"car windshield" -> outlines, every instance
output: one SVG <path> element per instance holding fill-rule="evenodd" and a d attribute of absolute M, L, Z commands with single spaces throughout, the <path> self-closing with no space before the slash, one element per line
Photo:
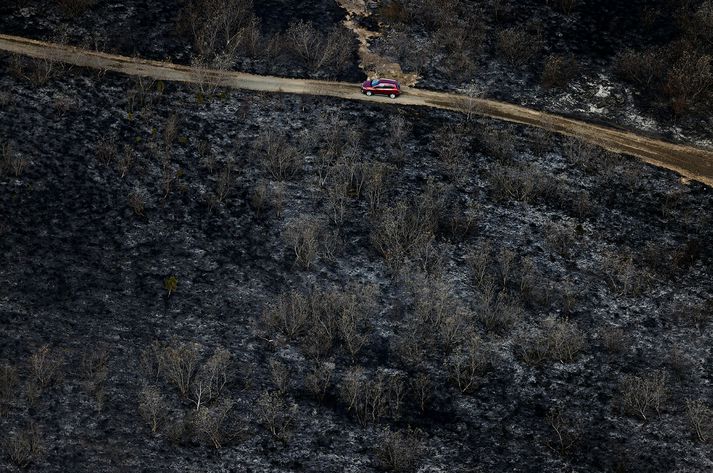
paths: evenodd
<path fill-rule="evenodd" d="M 375 86 L 379 85 L 380 81 L 377 79 L 375 79 L 371 81 L 371 86 Z"/>

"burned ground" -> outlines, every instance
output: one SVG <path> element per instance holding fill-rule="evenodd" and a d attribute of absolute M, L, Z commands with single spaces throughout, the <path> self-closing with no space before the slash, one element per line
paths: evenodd
<path fill-rule="evenodd" d="M 712 198 L 709 188 L 682 182 L 673 174 L 569 140 L 492 121 L 429 110 L 409 110 L 316 98 L 218 91 L 210 97 L 187 87 L 74 70 L 57 72 L 45 85 L 2 74 L 2 256 L 2 418 L 5 468 L 15 468 L 24 444 L 30 471 L 106 471 L 120 469 L 207 471 L 563 471 L 698 471 L 710 468 L 710 445 L 690 427 L 691 401 L 710 399 L 711 238 Z M 219 367 L 224 384 L 197 406 L 196 390 L 210 385 L 207 366 Z M 175 378 L 176 360 L 193 360 L 186 384 Z"/>
<path fill-rule="evenodd" d="M 713 258 L 713 196 L 709 188 L 629 158 L 529 128 L 442 111 L 340 101 L 327 98 L 212 90 L 65 67 L 0 55 L 0 468 L 12 471 L 304 471 L 337 472 L 614 471 L 710 471 L 713 433 L 710 378 Z M 542 57 L 514 68 L 494 59 L 496 31 L 530 22 L 527 32 L 540 31 L 547 53 L 574 53 L 588 75 L 609 71 L 620 45 L 636 49 L 667 43 L 680 32 L 659 15 L 654 43 L 624 9 L 642 10 L 644 2 L 582 2 L 568 16 L 546 6 L 568 2 L 481 2 L 488 34 L 482 54 L 455 65 L 437 61 L 423 66 L 421 87 L 489 87 L 489 95 L 578 114 L 597 84 L 575 78 L 567 88 L 540 88 Z M 179 14 L 186 2 L 97 1 L 69 16 L 67 6 L 85 2 L 16 0 L 0 5 L 0 31 L 185 63 L 194 61 L 196 43 L 181 30 Z M 268 74 L 359 80 L 355 57 L 313 58 L 276 47 L 294 20 L 310 20 L 316 28 L 299 30 L 322 43 L 341 21 L 336 2 L 270 2 L 255 4 L 258 31 L 267 50 L 242 50 L 227 67 Z M 371 46 L 409 68 L 409 60 L 388 47 L 402 13 L 380 1 L 364 23 L 386 34 Z M 606 82 L 600 98 L 610 103 L 603 117 L 631 126 L 632 92 L 618 82 Z M 671 126 L 669 113 L 653 106 L 654 130 L 676 134 L 676 125 L 705 142 L 708 116 L 695 113 Z M 423 40 L 440 19 L 421 18 L 407 34 Z M 467 75 L 470 59 L 485 72 L 473 82 Z"/>

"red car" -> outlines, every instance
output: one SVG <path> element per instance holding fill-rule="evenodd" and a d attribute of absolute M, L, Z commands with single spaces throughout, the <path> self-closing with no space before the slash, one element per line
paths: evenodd
<path fill-rule="evenodd" d="M 368 96 L 377 95 L 386 95 L 393 99 L 397 97 L 401 94 L 400 85 L 396 80 L 386 79 L 376 79 L 372 80 L 368 80 L 362 83 L 361 88 L 362 92 Z"/>

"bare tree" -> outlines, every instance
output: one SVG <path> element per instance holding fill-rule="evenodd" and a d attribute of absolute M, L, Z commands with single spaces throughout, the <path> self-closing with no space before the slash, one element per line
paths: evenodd
<path fill-rule="evenodd" d="M 695 434 L 697 439 L 702 442 L 707 442 L 713 439 L 713 411 L 703 400 L 686 400 L 686 413 L 689 423 Z"/>
<path fill-rule="evenodd" d="M 192 424 L 195 430 L 202 435 L 217 449 L 222 447 L 226 439 L 231 436 L 229 421 L 229 417 L 235 403 L 230 399 L 224 399 L 219 403 L 211 407 L 202 406 L 193 412 L 192 420 Z"/>
<path fill-rule="evenodd" d="M 411 387 L 421 412 L 425 412 L 427 406 L 433 394 L 433 388 L 434 388 L 432 380 L 429 374 L 425 372 L 419 372 L 411 381 Z"/>
<path fill-rule="evenodd" d="M 217 348 L 208 360 L 200 366 L 190 388 L 190 397 L 198 410 L 202 405 L 214 402 L 221 397 L 228 382 L 230 373 L 231 355 L 229 351 L 223 348 Z"/>
<path fill-rule="evenodd" d="M 186 397 L 190 391 L 191 386 L 199 363 L 199 345 L 195 343 L 182 343 L 174 340 L 172 343 L 163 347 L 159 354 L 159 364 L 161 372 L 167 381 L 175 385 L 179 390 L 182 396 Z"/>
<path fill-rule="evenodd" d="M 460 348 L 457 352 L 450 356 L 447 363 L 449 373 L 452 379 L 461 392 L 466 393 L 474 391 L 482 377 L 488 369 L 489 362 L 487 353 L 480 338 L 475 335 L 471 335 Z"/>
<path fill-rule="evenodd" d="M 163 397 L 158 389 L 152 386 L 145 386 L 139 394 L 139 412 L 142 418 L 149 424 L 152 433 L 157 433 L 161 424 L 166 416 L 168 407 Z"/>
<path fill-rule="evenodd" d="M 258 418 L 263 425 L 275 438 L 284 442 L 288 441 L 295 427 L 297 416 L 297 405 L 288 403 L 283 397 L 275 393 L 264 392 L 257 400 L 255 407 L 256 414 Z"/>

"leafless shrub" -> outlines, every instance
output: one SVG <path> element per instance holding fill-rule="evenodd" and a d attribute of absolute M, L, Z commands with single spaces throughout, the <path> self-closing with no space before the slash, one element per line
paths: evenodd
<path fill-rule="evenodd" d="M 481 133 L 480 138 L 488 153 L 495 157 L 499 163 L 504 164 L 511 162 L 516 154 L 516 145 L 517 139 L 510 128 L 502 128 L 494 126 L 487 126 Z"/>
<path fill-rule="evenodd" d="M 468 142 L 466 138 L 465 130 L 461 127 L 455 128 L 450 126 L 446 126 L 437 132 L 435 140 L 436 150 L 440 160 L 445 164 L 447 173 L 454 181 L 461 181 L 467 173 L 465 171 L 467 163 L 467 158 Z"/>
<path fill-rule="evenodd" d="M 97 0 L 56 0 L 56 2 L 61 9 L 67 14 L 73 16 L 79 15 L 95 5 Z"/>
<path fill-rule="evenodd" d="M 320 31 L 310 22 L 305 22 L 300 20 L 291 24 L 285 33 L 286 44 L 296 57 L 300 59 L 307 67 L 316 72 L 326 67 L 330 67 L 340 71 L 348 61 L 353 47 L 348 35 L 343 29 L 338 27 L 331 30 L 326 35 Z"/>
<path fill-rule="evenodd" d="M 591 144 L 582 141 L 576 138 L 572 137 L 565 140 L 563 147 L 564 156 L 570 162 L 577 167 L 582 169 L 591 174 L 595 174 L 599 172 L 605 164 L 603 154 L 601 148 Z"/>
<path fill-rule="evenodd" d="M 522 317 L 523 313 L 523 309 L 520 303 L 515 299 L 507 297 L 505 293 L 501 293 L 495 298 L 494 286 L 486 287 L 482 288 L 480 295 L 477 317 L 485 326 L 488 331 L 496 333 L 503 334 L 510 330 Z"/>
<path fill-rule="evenodd" d="M 296 423 L 297 417 L 297 405 L 288 403 L 283 397 L 275 393 L 264 392 L 257 400 L 255 407 L 256 415 L 265 428 L 277 439 L 284 442 L 288 442 Z"/>
<path fill-rule="evenodd" d="M 713 437 L 713 411 L 703 400 L 686 400 L 686 414 L 690 425 L 698 441 L 703 442 L 709 442 Z"/>
<path fill-rule="evenodd" d="M 19 467 L 24 468 L 38 459 L 44 450 L 42 443 L 40 430 L 36 424 L 30 424 L 27 428 L 16 432 L 7 434 L 2 443 L 6 454 L 11 462 Z"/>
<path fill-rule="evenodd" d="M 572 228 L 562 224 L 552 223 L 547 223 L 544 229 L 545 241 L 550 248 L 550 249 L 564 258 L 569 258 L 575 242 L 575 234 Z"/>
<path fill-rule="evenodd" d="M 196 406 L 196 409 L 200 409 L 204 405 L 216 401 L 221 397 L 228 382 L 230 371 L 231 355 L 229 351 L 223 348 L 217 348 L 208 360 L 200 366 L 194 379 L 191 383 L 189 397 Z"/>
<path fill-rule="evenodd" d="M 232 55 L 247 39 L 247 34 L 243 31 L 254 23 L 253 8 L 253 0 L 190 0 L 181 12 L 180 26 L 183 31 L 190 34 L 193 40 L 193 45 L 199 55 L 209 57 L 221 54 L 227 54 Z"/>
<path fill-rule="evenodd" d="M 659 48 L 651 48 L 641 51 L 637 51 L 628 49 L 618 55 L 615 60 L 614 69 L 620 77 L 629 82 L 636 84 L 642 88 L 649 88 L 660 82 L 665 77 L 666 71 L 665 54 Z"/>
<path fill-rule="evenodd" d="M 293 221 L 287 225 L 284 233 L 286 241 L 294 254 L 296 264 L 305 269 L 310 269 L 319 255 L 320 237 L 323 233 L 322 225 L 316 220 L 308 217 Z"/>
<path fill-rule="evenodd" d="M 17 397 L 16 389 L 18 384 L 18 376 L 16 367 L 5 362 L 0 365 L 0 417 L 6 414 L 8 409 L 11 404 Z"/>
<path fill-rule="evenodd" d="M 124 145 L 122 154 L 117 163 L 118 170 L 119 170 L 121 178 L 124 178 L 128 173 L 133 165 L 135 158 L 135 153 L 130 145 Z"/>
<path fill-rule="evenodd" d="M 625 350 L 627 343 L 627 338 L 623 329 L 616 327 L 609 328 L 601 329 L 600 335 L 605 349 L 610 353 L 620 353 Z"/>
<path fill-rule="evenodd" d="M 145 200 L 144 193 L 140 190 L 137 189 L 128 194 L 128 205 L 136 215 L 143 217 L 145 208 Z"/>
<path fill-rule="evenodd" d="M 656 371 L 644 375 L 640 377 L 636 376 L 628 376 L 624 377 L 620 384 L 621 394 L 621 402 L 623 410 L 628 414 L 637 416 L 646 421 L 653 412 L 659 414 L 667 396 L 667 390 L 666 386 L 667 380 L 666 374 L 660 371 Z"/>
<path fill-rule="evenodd" d="M 376 249 L 383 255 L 388 265 L 393 269 L 397 269 L 406 262 L 407 258 L 413 258 L 424 254 L 424 247 L 432 245 L 437 222 L 437 213 L 438 205 L 432 190 L 429 190 L 410 204 L 405 201 L 399 201 L 394 205 L 384 209 L 380 215 L 375 216 L 375 220 L 371 234 L 371 240 Z"/>
<path fill-rule="evenodd" d="M 510 199 L 520 201 L 524 203 L 529 203 L 536 199 L 541 191 L 540 184 L 540 174 L 530 167 L 522 166 L 506 166 L 494 164 L 490 172 L 490 183 L 497 199 L 506 200 Z"/>
<path fill-rule="evenodd" d="M 226 439 L 232 435 L 229 417 L 234 405 L 233 401 L 229 399 L 224 399 L 219 403 L 210 407 L 204 405 L 195 410 L 191 418 L 191 423 L 195 431 L 206 439 L 214 448 L 218 449 L 222 447 Z"/>
<path fill-rule="evenodd" d="M 700 329 L 705 328 L 713 318 L 713 303 L 704 304 L 678 303 L 673 306 L 671 310 L 675 319 L 681 323 L 691 325 Z"/>
<path fill-rule="evenodd" d="M 274 358 L 269 361 L 270 378 L 279 395 L 284 396 L 289 391 L 290 377 L 290 372 L 288 366 L 284 363 Z"/>
<path fill-rule="evenodd" d="M 310 392 L 322 403 L 331 383 L 335 367 L 334 363 L 322 362 L 317 362 L 305 379 L 305 383 Z"/>
<path fill-rule="evenodd" d="M 57 350 L 50 349 L 46 344 L 36 351 L 30 356 L 29 362 L 30 380 L 36 384 L 39 389 L 47 387 L 61 379 L 62 375 L 62 369 L 64 362 L 62 354 Z"/>
<path fill-rule="evenodd" d="M 362 286 L 360 287 L 353 287 L 337 298 L 336 303 L 336 308 L 338 315 L 337 322 L 340 338 L 350 356 L 354 360 L 359 352 L 368 341 L 371 333 L 370 326 L 370 319 L 375 313 L 377 308 L 376 301 L 376 293 L 375 288 L 368 286 Z"/>
<path fill-rule="evenodd" d="M 152 433 L 157 433 L 166 416 L 168 407 L 161 393 L 156 387 L 150 386 L 145 386 L 139 394 L 139 412 L 144 421 L 150 426 Z"/>
<path fill-rule="evenodd" d="M 258 137 L 256 143 L 256 150 L 265 167 L 274 179 L 279 180 L 285 180 L 293 177 L 300 167 L 300 160 L 297 150 L 288 140 L 286 135 L 282 132 L 271 128 L 262 131 Z"/>
<path fill-rule="evenodd" d="M 360 368 L 353 368 L 344 377 L 340 386 L 340 398 L 347 407 L 347 410 L 353 413 L 361 425 L 376 422 L 387 414 L 390 410 L 388 392 L 388 380 L 384 372 L 378 372 L 373 375 L 368 375 Z"/>
<path fill-rule="evenodd" d="M 376 454 L 383 467 L 394 472 L 403 473 L 415 472 L 419 467 L 421 463 L 421 458 L 424 450 L 424 446 L 419 432 L 410 429 L 396 432 L 389 430 L 385 430 L 379 443 Z"/>
<path fill-rule="evenodd" d="M 576 60 L 573 55 L 566 56 L 558 55 L 549 55 L 545 62 L 541 78 L 542 85 L 546 88 L 565 88 L 578 73 L 578 65 Z"/>
<path fill-rule="evenodd" d="M 629 296 L 639 294 L 647 287 L 648 281 L 648 275 L 641 269 L 635 263 L 632 256 L 623 255 L 623 254 L 608 253 L 604 255 L 602 263 L 602 270 L 604 274 L 606 282 L 610 288 L 617 293 Z"/>
<path fill-rule="evenodd" d="M 551 317 L 544 320 L 537 329 L 531 331 L 518 343 L 522 346 L 521 357 L 527 364 L 536 365 L 548 360 L 570 363 L 574 362 L 586 345 L 585 336 L 575 323 L 565 320 L 560 320 Z"/>
<path fill-rule="evenodd" d="M 374 214 L 382 208 L 383 202 L 386 192 L 386 179 L 388 170 L 387 166 L 381 163 L 376 163 L 369 166 L 365 169 L 366 176 L 365 189 L 365 194 L 370 213 Z"/>
<path fill-rule="evenodd" d="M 577 418 L 566 414 L 562 409 L 554 408 L 549 411 L 546 420 L 553 432 L 552 439 L 547 443 L 548 447 L 562 455 L 567 454 L 571 449 L 577 445 L 582 435 L 581 421 Z"/>
<path fill-rule="evenodd" d="M 425 328 L 431 340 L 437 338 L 448 317 L 466 311 L 455 295 L 452 286 L 438 276 L 429 277 L 416 275 L 411 282 L 410 286 L 414 301 L 414 308 L 413 312 L 414 322 L 410 325 L 415 328 Z"/>
<path fill-rule="evenodd" d="M 489 279 L 491 265 L 493 261 L 492 256 L 492 247 L 489 241 L 485 241 L 474 247 L 468 255 L 467 260 L 469 266 L 472 272 L 474 281 L 476 288 L 483 288 Z"/>
<path fill-rule="evenodd" d="M 397 162 L 403 161 L 405 157 L 406 147 L 407 142 L 412 130 L 410 123 L 400 115 L 398 115 L 391 121 L 389 135 L 391 154 L 395 157 Z"/>
<path fill-rule="evenodd" d="M 117 159 L 118 154 L 118 150 L 115 139 L 115 138 L 111 136 L 100 139 L 97 143 L 95 147 L 95 154 L 98 160 L 105 165 L 110 165 L 113 161 Z"/>
<path fill-rule="evenodd" d="M 515 66 L 521 66 L 530 62 L 539 54 L 542 47 L 542 41 L 539 35 L 530 33 L 521 27 L 513 27 L 500 32 L 497 37 L 497 45 L 498 51 L 507 62 Z"/>
<path fill-rule="evenodd" d="M 433 382 L 429 374 L 424 372 L 419 372 L 411 381 L 411 388 L 417 403 L 422 413 L 423 411 L 424 413 L 433 395 L 434 385 L 433 387 Z"/>
<path fill-rule="evenodd" d="M 94 347 L 91 351 L 87 351 L 82 354 L 80 363 L 83 382 L 86 391 L 94 396 L 98 411 L 102 409 L 105 398 L 105 393 L 104 386 L 108 375 L 108 371 L 109 354 L 108 350 L 102 347 Z"/>
<path fill-rule="evenodd" d="M 532 149 L 537 156 L 544 156 L 548 152 L 552 150 L 553 144 L 553 134 L 546 130 L 540 128 L 536 128 L 531 131 L 531 143 Z"/>
<path fill-rule="evenodd" d="M 199 345 L 195 343 L 185 343 L 174 341 L 169 344 L 165 345 L 158 354 L 159 356 L 158 360 L 161 372 L 168 382 L 172 383 L 178 388 L 181 395 L 185 397 L 189 394 L 192 382 L 198 368 L 199 360 Z"/>
<path fill-rule="evenodd" d="M 0 142 L 0 171 L 4 168 L 13 173 L 16 177 L 20 177 L 29 162 L 26 159 L 20 156 L 15 152 L 14 148 L 10 142 Z"/>
<path fill-rule="evenodd" d="M 474 391 L 477 387 L 482 377 L 487 371 L 489 364 L 489 356 L 481 339 L 475 335 L 471 335 L 459 349 L 447 359 L 447 363 L 448 371 L 451 378 L 460 391 L 464 393 L 469 393 Z"/>
<path fill-rule="evenodd" d="M 234 183 L 234 178 L 230 164 L 226 164 L 220 174 L 216 185 L 216 189 L 215 193 L 217 202 L 222 203 L 226 199 L 229 194 Z"/>
<path fill-rule="evenodd" d="M 281 333 L 291 339 L 295 339 L 303 333 L 307 326 L 312 308 L 310 299 L 296 291 L 281 294 L 275 303 L 268 305 L 263 314 L 263 321 L 268 327 Z"/>
<path fill-rule="evenodd" d="M 580 0 L 546 0 L 546 4 L 558 9 L 563 13 L 567 15 L 571 14 L 576 8 L 580 4 Z"/>
<path fill-rule="evenodd" d="M 697 103 L 704 95 L 709 94 L 713 83 L 713 58 L 709 55 L 701 55 L 686 50 L 677 59 L 667 74 L 664 91 L 671 100 L 671 105 L 674 113 L 681 114 Z"/>

